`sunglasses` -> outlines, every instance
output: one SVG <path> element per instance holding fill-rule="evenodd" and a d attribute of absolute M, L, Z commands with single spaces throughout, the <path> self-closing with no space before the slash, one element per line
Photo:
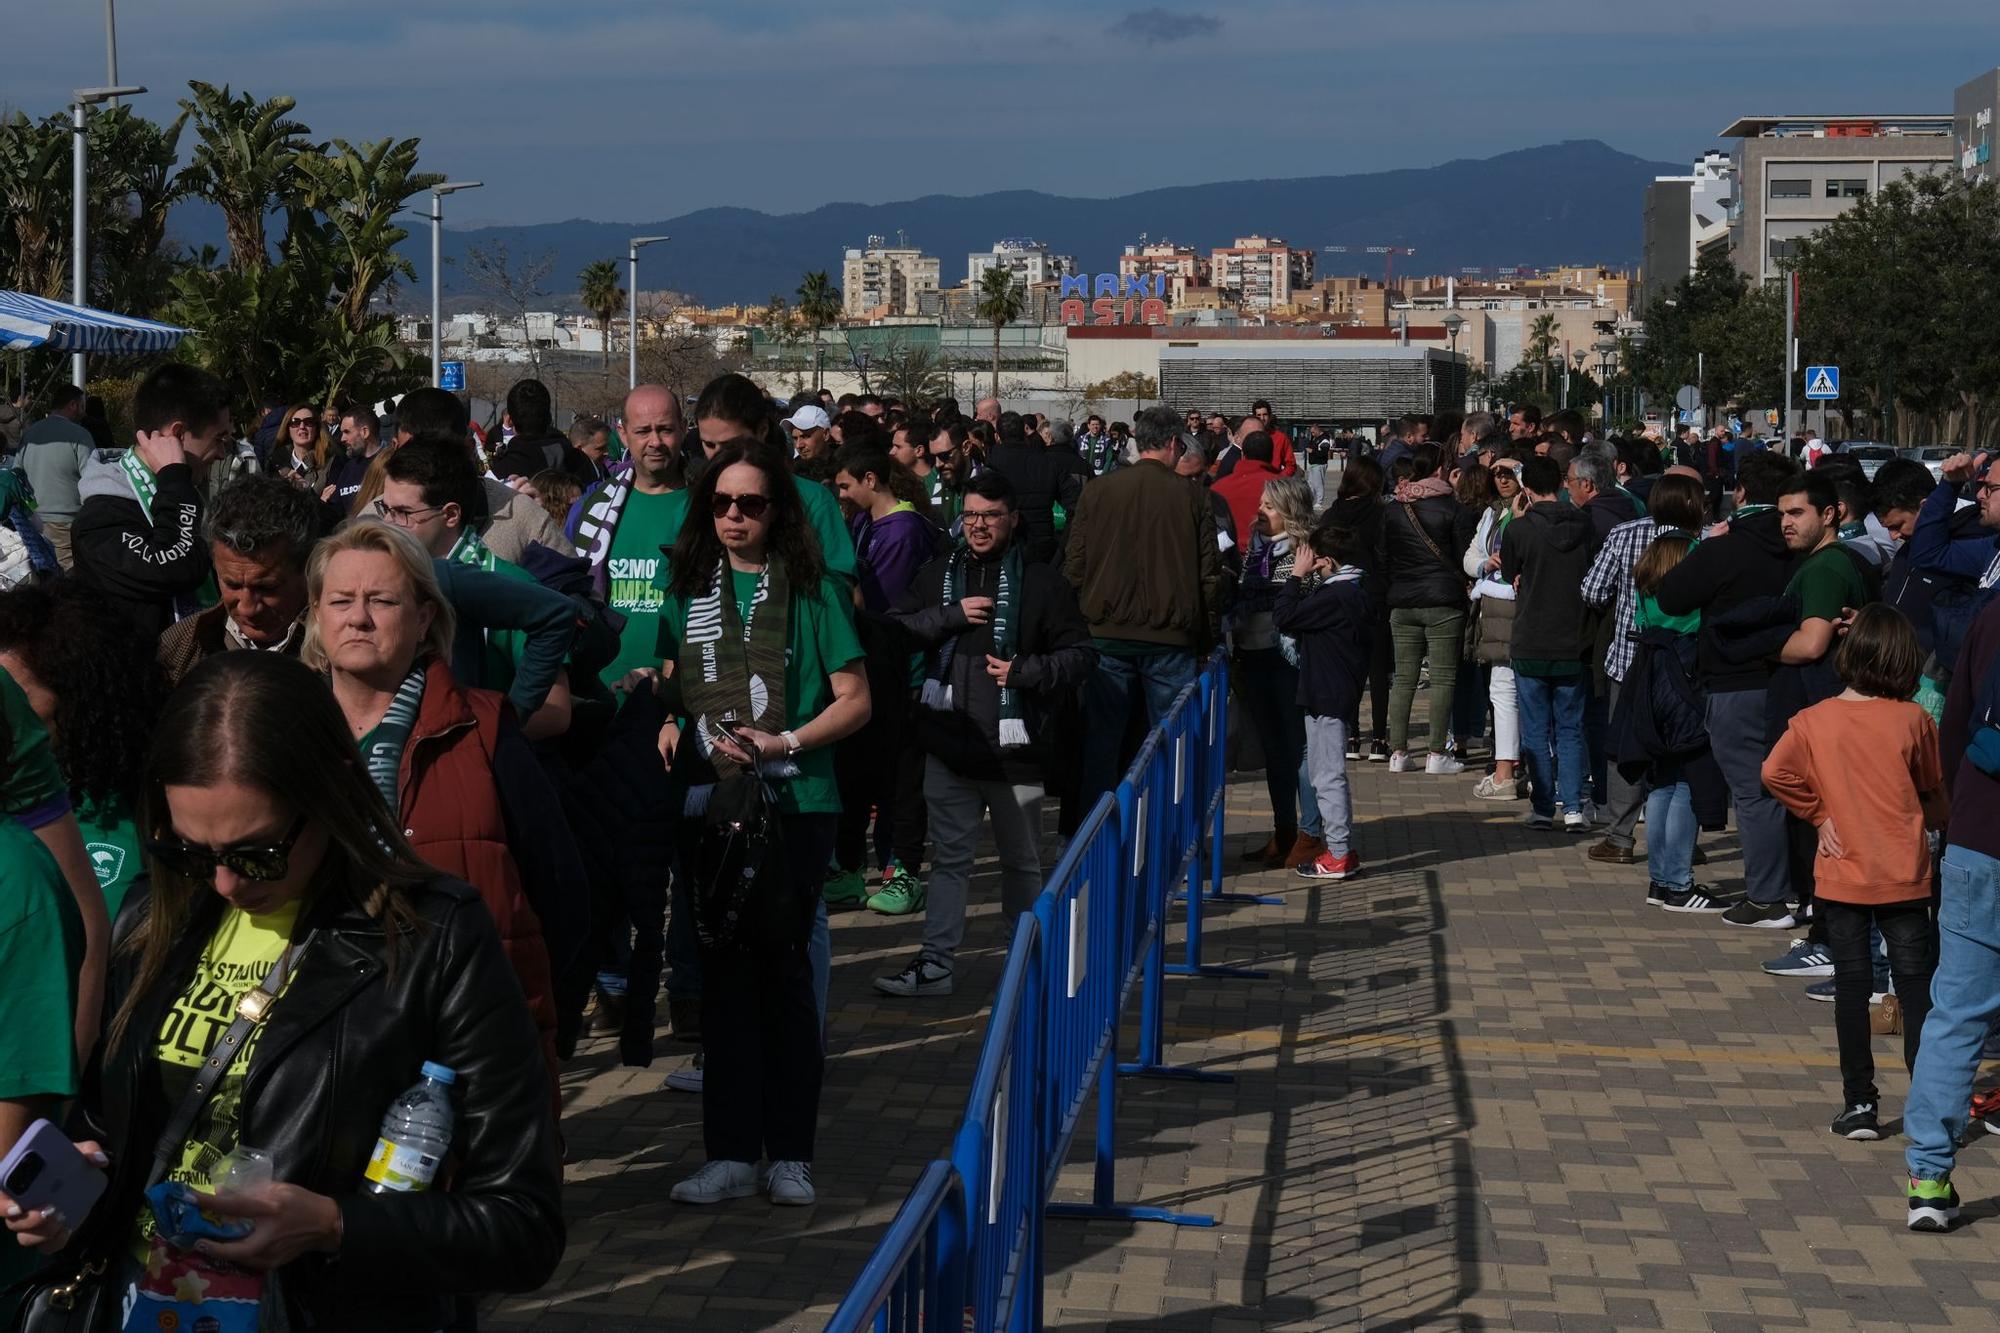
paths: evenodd
<path fill-rule="evenodd" d="M 303 811 L 297 817 L 284 837 L 276 843 L 236 843 L 218 850 L 184 841 L 147 841 L 147 849 L 154 858 L 176 874 L 198 882 L 212 882 L 218 865 L 226 866 L 241 878 L 265 883 L 283 880 L 288 872 L 290 854 L 306 826 L 307 818 Z"/>
<path fill-rule="evenodd" d="M 770 507 L 770 499 L 762 494 L 753 493 L 732 495 L 717 491 L 710 499 L 710 512 L 715 519 L 725 518 L 733 508 L 745 518 L 754 521 L 763 519 Z"/>
<path fill-rule="evenodd" d="M 309 428 L 313 427 L 316 423 L 312 418 L 301 417 L 292 419 L 288 424 L 292 429 Z"/>

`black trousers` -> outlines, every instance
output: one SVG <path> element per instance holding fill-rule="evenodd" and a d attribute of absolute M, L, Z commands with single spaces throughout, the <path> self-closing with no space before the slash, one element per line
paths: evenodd
<path fill-rule="evenodd" d="M 835 745 L 836 776 L 842 804 L 833 858 L 842 870 L 870 872 L 871 824 L 874 859 L 885 866 L 890 859 L 912 874 L 920 873 L 927 844 L 927 811 L 921 791 L 925 759 L 906 711 L 891 714 L 888 710 L 902 700 L 902 694 L 877 694 L 878 708 L 885 710 L 860 731 Z"/>
<path fill-rule="evenodd" d="M 1826 946 L 1835 966 L 1835 1024 L 1846 1105 L 1878 1103 L 1869 1016 L 1869 998 L 1873 989 L 1874 965 L 1870 944 L 1870 921 L 1881 930 L 1902 1014 L 1905 1069 L 1914 1069 L 1925 1019 L 1931 1007 L 1931 985 L 1938 958 L 1938 935 L 1931 898 L 1881 905 L 1857 905 L 1820 897 L 1815 900 L 1826 930 Z"/>
<path fill-rule="evenodd" d="M 802 814 L 782 818 L 787 910 L 759 915 L 745 947 L 723 951 L 702 949 L 703 1140 L 708 1159 L 755 1163 L 762 1159 L 812 1161 L 824 1061 L 819 1020 L 807 953 L 817 901 L 834 839 L 837 815 Z"/>
<path fill-rule="evenodd" d="M 1385 608 L 1376 624 L 1372 642 L 1367 685 L 1371 708 L 1371 726 L 1368 738 L 1386 744 L 1388 731 L 1389 696 L 1393 671 L 1393 640 Z"/>

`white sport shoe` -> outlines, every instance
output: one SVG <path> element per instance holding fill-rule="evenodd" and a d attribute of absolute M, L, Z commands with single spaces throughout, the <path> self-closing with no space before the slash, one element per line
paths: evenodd
<path fill-rule="evenodd" d="M 688 1064 L 670 1072 L 665 1079 L 666 1086 L 676 1091 L 699 1094 L 704 1090 L 704 1071 L 702 1054 L 697 1053 Z"/>
<path fill-rule="evenodd" d="M 1519 779 L 1510 779 L 1503 782 L 1496 780 L 1491 774 L 1483 775 L 1475 787 L 1473 794 L 1477 799 L 1497 801 L 1519 799 Z"/>
<path fill-rule="evenodd" d="M 782 1160 L 773 1163 L 764 1179 L 764 1188 L 773 1204 L 792 1206 L 810 1206 L 816 1202 L 816 1194 L 812 1183 L 810 1162 Z"/>
<path fill-rule="evenodd" d="M 674 1202 L 702 1205 L 751 1196 L 758 1192 L 756 1164 L 723 1160 L 711 1160 L 693 1175 L 674 1186 L 670 1196 Z"/>
<path fill-rule="evenodd" d="M 1426 759 L 1425 772 L 1429 775 L 1455 775 L 1463 772 L 1466 766 L 1461 760 L 1448 753 L 1431 752 Z"/>
<path fill-rule="evenodd" d="M 1411 770 L 1411 761 L 1408 752 L 1399 750 L 1391 753 L 1388 760 L 1389 769 L 1390 773 L 1403 773 Z"/>
<path fill-rule="evenodd" d="M 1575 834 L 1587 834 L 1590 829 L 1590 822 L 1586 814 L 1580 811 L 1566 811 L 1563 816 L 1563 828 L 1566 833 Z"/>

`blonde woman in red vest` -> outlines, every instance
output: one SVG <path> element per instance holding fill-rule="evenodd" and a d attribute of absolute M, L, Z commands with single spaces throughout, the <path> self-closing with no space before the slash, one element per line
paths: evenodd
<path fill-rule="evenodd" d="M 490 911 L 533 1014 L 552 1079 L 557 1077 L 551 959 L 529 890 L 540 877 L 525 879 L 517 854 L 569 837 L 556 794 L 525 741 L 502 694 L 456 683 L 448 666 L 455 620 L 426 551 L 402 529 L 366 520 L 352 524 L 317 546 L 308 567 L 309 619 L 301 660 L 325 672 L 374 783 L 422 860 L 475 886 Z"/>

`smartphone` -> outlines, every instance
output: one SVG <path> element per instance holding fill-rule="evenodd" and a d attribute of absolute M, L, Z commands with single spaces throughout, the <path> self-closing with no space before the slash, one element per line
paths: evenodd
<path fill-rule="evenodd" d="M 25 1209 L 54 1208 L 72 1227 L 80 1225 L 107 1187 L 107 1174 L 87 1161 L 61 1130 L 44 1118 L 33 1122 L 0 1164 L 0 1187 Z"/>

